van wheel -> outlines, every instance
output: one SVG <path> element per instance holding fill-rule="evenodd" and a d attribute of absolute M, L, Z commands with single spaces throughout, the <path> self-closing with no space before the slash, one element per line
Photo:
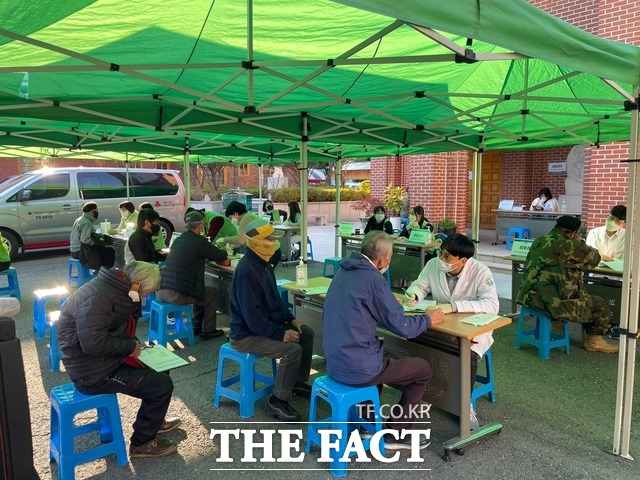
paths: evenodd
<path fill-rule="evenodd" d="M 9 254 L 11 259 L 15 259 L 18 255 L 19 243 L 15 235 L 9 232 L 4 230 L 0 230 L 3 238 L 3 243 L 7 246 L 9 250 Z"/>
<path fill-rule="evenodd" d="M 168 224 L 162 220 L 161 221 L 160 219 L 159 224 L 161 228 L 162 235 L 164 236 L 166 245 L 169 246 L 172 234 L 172 231 Z"/>

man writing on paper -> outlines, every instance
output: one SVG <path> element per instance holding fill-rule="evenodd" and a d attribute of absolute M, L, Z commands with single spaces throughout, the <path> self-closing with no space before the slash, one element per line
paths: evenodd
<path fill-rule="evenodd" d="M 313 347 L 314 332 L 310 327 L 296 320 L 284 305 L 278 292 L 274 269 L 270 263 L 279 248 L 278 240 L 284 232 L 276 232 L 268 220 L 258 219 L 247 224 L 244 234 L 246 241 L 245 255 L 239 262 L 232 278 L 230 305 L 231 314 L 229 335 L 231 346 L 239 352 L 257 354 L 280 360 L 272 396 L 268 400 L 265 413 L 282 421 L 293 422 L 301 420 L 301 415 L 289 403 L 293 395 L 309 399 L 311 395 L 311 387 L 306 383 L 309 378 Z"/>
<path fill-rule="evenodd" d="M 76 389 L 85 394 L 123 393 L 142 400 L 133 429 L 129 451 L 132 458 L 162 457 L 177 451 L 177 443 L 158 436 L 174 430 L 180 423 L 180 418 L 165 419 L 174 386 L 169 375 L 146 368 L 137 359 L 141 351 L 141 344 L 135 337 L 135 324 L 132 314 L 141 297 L 152 293 L 160 284 L 160 273 L 157 266 L 146 262 L 133 261 L 121 269 L 100 269 L 98 276 L 83 286 L 67 299 L 62 307 L 58 325 L 58 338 L 64 366 Z"/>
<path fill-rule="evenodd" d="M 383 342 L 376 335 L 376 327 L 381 327 L 403 337 L 416 338 L 430 326 L 442 322 L 443 314 L 439 309 L 427 309 L 427 315 L 405 316 L 404 309 L 389 289 L 383 274 L 389 267 L 393 253 L 393 238 L 383 231 L 371 231 L 364 236 L 360 253 L 353 252 L 350 257 L 343 260 L 329 287 L 323 309 L 324 353 L 329 375 L 340 383 L 361 387 L 376 385 L 380 391 L 384 383 L 403 386 L 403 392 L 398 406 L 394 406 L 388 427 L 398 430 L 398 439 L 387 433 L 384 438 L 386 450 L 411 449 L 410 440 L 400 437 L 401 429 L 412 429 L 418 418 L 420 401 L 432 376 L 431 366 L 425 359 L 416 357 L 383 358 Z M 425 448 L 430 442 L 421 435 L 419 448 Z"/>
<path fill-rule="evenodd" d="M 405 302 L 411 307 L 416 300 L 423 300 L 430 292 L 444 314 L 456 312 L 467 312 L 497 314 L 499 309 L 498 295 L 491 271 L 483 264 L 473 258 L 475 248 L 472 240 L 461 234 L 455 234 L 446 238 L 442 243 L 438 258 L 431 259 L 425 266 L 419 276 L 406 291 Z M 488 332 L 474 338 L 471 347 L 471 392 L 475 384 L 478 362 L 493 343 L 492 333 Z M 479 425 L 475 411 L 471 407 L 471 429 L 478 429 Z"/>
<path fill-rule="evenodd" d="M 583 270 L 596 267 L 600 261 L 600 255 L 596 249 L 587 245 L 577 233 L 581 223 L 578 218 L 566 215 L 559 218 L 550 233 L 535 240 L 527 256 L 524 268 L 524 278 L 517 297 L 517 304 L 542 311 L 553 319 L 581 323 L 584 334 L 584 348 L 588 351 L 608 353 L 617 353 L 618 347 L 607 342 L 603 336 L 607 333 L 611 319 L 611 313 L 608 304 L 602 297 L 589 295 L 584 287 Z M 560 322 L 554 321 L 552 327 L 554 331 L 560 327 Z"/>
<path fill-rule="evenodd" d="M 602 261 L 607 262 L 617 259 L 622 259 L 624 255 L 625 229 L 626 223 L 626 206 L 622 205 L 616 205 L 611 209 L 610 213 L 607 217 L 604 226 L 594 228 L 588 234 L 586 244 L 598 250 Z"/>

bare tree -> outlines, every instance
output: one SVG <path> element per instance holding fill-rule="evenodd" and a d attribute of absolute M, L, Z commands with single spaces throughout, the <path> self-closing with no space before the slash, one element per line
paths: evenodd
<path fill-rule="evenodd" d="M 344 187 L 347 179 L 345 173 L 347 170 L 349 165 L 357 161 L 357 159 L 353 158 L 343 158 L 341 164 L 341 175 L 340 179 L 341 187 Z"/>
<path fill-rule="evenodd" d="M 205 184 L 211 186 L 213 190 L 217 191 L 220 187 L 224 180 L 224 169 L 228 166 L 224 163 L 207 163 L 199 165 L 199 172 L 200 188 L 202 188 Z"/>
<path fill-rule="evenodd" d="M 284 176 L 289 179 L 289 184 L 293 186 L 299 186 L 300 184 L 299 168 L 299 164 L 295 163 L 289 163 L 284 165 L 283 163 L 282 168 Z"/>

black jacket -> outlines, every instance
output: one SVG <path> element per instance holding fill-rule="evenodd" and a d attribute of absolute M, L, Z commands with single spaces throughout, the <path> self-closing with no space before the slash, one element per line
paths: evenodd
<path fill-rule="evenodd" d="M 201 300 L 205 299 L 205 285 L 204 281 L 205 267 L 205 260 L 219 261 L 227 259 L 227 251 L 216 248 L 206 238 L 191 231 L 187 231 L 174 240 L 161 273 L 161 289 L 170 289 Z"/>
<path fill-rule="evenodd" d="M 135 340 L 127 337 L 126 326 L 135 305 L 128 295 L 130 283 L 119 276 L 116 269 L 107 270 L 104 266 L 95 278 L 83 286 L 67 299 L 62 307 L 58 325 L 58 338 L 64 366 L 72 381 L 80 380 L 85 385 L 95 384 L 102 378 L 106 378 L 124 362 L 124 358 L 135 350 Z"/>
<path fill-rule="evenodd" d="M 428 226 L 431 230 L 431 232 L 435 232 L 434 231 L 433 225 L 429 223 L 428 219 L 424 218 L 423 219 L 420 224 L 420 229 L 426 229 Z M 405 226 L 400 234 L 401 237 L 405 237 L 409 239 L 411 230 L 408 230 Z"/>
<path fill-rule="evenodd" d="M 128 240 L 128 246 L 135 260 L 154 263 L 164 260 L 165 256 L 157 251 L 156 250 L 152 238 L 152 234 L 142 229 L 138 228 L 133 232 Z"/>
<path fill-rule="evenodd" d="M 292 328 L 290 323 L 295 319 L 284 305 L 279 294 L 273 268 L 249 248 L 245 248 L 245 256 L 239 261 L 233 276 L 230 292 L 230 308 L 231 312 L 230 327 L 230 338 L 234 340 L 240 340 L 253 335 L 267 337 L 280 341 L 284 338 L 285 331 Z"/>
<path fill-rule="evenodd" d="M 385 216 L 382 222 L 378 223 L 375 218 L 375 216 L 371 216 L 367 222 L 364 231 L 365 234 L 369 232 L 375 230 L 384 231 L 391 236 L 393 233 L 393 228 L 389 219 Z"/>

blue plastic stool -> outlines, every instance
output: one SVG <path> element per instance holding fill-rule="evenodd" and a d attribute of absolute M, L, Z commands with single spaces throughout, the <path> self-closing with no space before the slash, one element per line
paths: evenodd
<path fill-rule="evenodd" d="M 8 287 L 0 287 L 0 296 L 8 296 L 18 298 L 16 299 L 21 300 L 21 296 L 18 278 L 17 272 L 14 267 L 10 267 L 6 270 L 0 272 L 0 276 L 6 275 L 8 280 Z"/>
<path fill-rule="evenodd" d="M 150 309 L 150 316 L 148 336 L 148 342 L 158 341 L 157 343 L 166 347 L 167 343 L 173 340 L 188 338 L 191 346 L 195 345 L 195 341 L 193 328 L 191 306 L 190 304 L 181 306 L 168 303 L 163 303 L 156 299 L 151 302 Z M 174 313 L 174 323 L 170 330 L 168 326 L 168 315 Z"/>
<path fill-rule="evenodd" d="M 516 349 L 520 349 L 521 343 L 527 343 L 538 347 L 538 357 L 542 359 L 550 359 L 550 351 L 552 348 L 565 347 L 566 354 L 569 355 L 570 351 L 568 329 L 568 322 L 563 321 L 563 335 L 558 334 L 551 332 L 551 318 L 542 312 L 528 307 L 521 307 L 517 332 L 516 337 Z M 527 314 L 536 318 L 536 329 L 524 330 L 524 322 Z"/>
<path fill-rule="evenodd" d="M 313 252 L 313 248 L 312 243 L 310 239 L 308 239 L 307 242 L 308 247 L 307 258 L 308 259 L 313 261 L 314 259 Z M 301 251 L 301 242 L 297 242 L 296 245 L 298 245 L 300 253 Z"/>
<path fill-rule="evenodd" d="M 281 279 L 276 281 L 279 295 L 280 295 L 282 301 L 285 306 L 289 311 L 292 315 L 294 311 L 293 306 L 289 301 L 288 290 L 281 287 L 282 284 L 287 283 L 291 283 L 291 281 L 286 279 Z"/>
<path fill-rule="evenodd" d="M 60 372 L 61 353 L 58 340 L 57 338 L 58 322 L 60 311 L 52 311 L 47 317 L 47 323 L 50 329 L 50 341 L 49 345 L 50 347 L 49 352 L 50 368 L 52 372 Z"/>
<path fill-rule="evenodd" d="M 272 393 L 277 372 L 277 365 L 276 360 L 272 358 L 273 377 L 260 374 L 255 371 L 255 363 L 264 357 L 260 355 L 238 352 L 227 342 L 220 349 L 218 363 L 218 371 L 214 401 L 214 406 L 219 407 L 221 396 L 230 399 L 239 403 L 239 415 L 244 418 L 251 418 L 254 414 L 254 402 Z M 240 370 L 239 374 L 223 380 L 224 360 L 226 359 L 237 362 Z M 257 380 L 267 385 L 257 390 L 255 386 Z M 239 382 L 239 391 L 229 388 Z"/>
<path fill-rule="evenodd" d="M 476 408 L 476 400 L 481 397 L 488 394 L 490 401 L 495 403 L 496 399 L 495 388 L 495 384 L 493 376 L 492 361 L 492 356 L 490 348 L 484 355 L 486 371 L 486 376 L 476 375 L 476 382 L 482 385 L 474 388 L 471 397 L 471 401 L 474 411 Z"/>
<path fill-rule="evenodd" d="M 79 288 L 86 283 L 95 277 L 96 275 L 92 274 L 89 268 L 81 264 L 80 260 L 78 259 L 71 258 L 68 263 L 68 282 L 70 286 L 74 285 Z M 74 266 L 76 270 L 76 275 L 73 274 Z"/>
<path fill-rule="evenodd" d="M 372 434 L 383 429 L 380 411 L 380 400 L 377 386 L 361 387 L 356 387 L 345 385 L 334 380 L 328 376 L 323 376 L 315 379 L 312 389 L 307 432 L 306 453 L 310 452 L 313 444 L 320 446 L 321 442 L 319 431 L 325 429 L 340 430 L 342 434 L 339 443 L 339 449 L 331 451 L 330 473 L 336 477 L 346 476 L 348 463 L 338 461 L 343 455 L 351 432 L 361 426 Z M 373 404 L 375 423 L 371 423 L 358 415 L 356 405 L 369 401 Z M 318 397 L 329 404 L 331 408 L 331 416 L 317 421 Z M 363 439 L 364 450 L 369 450 L 371 439 Z M 384 441 L 380 438 L 380 453 L 384 455 Z"/>
<path fill-rule="evenodd" d="M 391 284 L 390 269 L 387 269 L 385 273 L 386 278 L 389 289 L 391 290 Z"/>
<path fill-rule="evenodd" d="M 116 394 L 86 395 L 76 390 L 72 384 L 55 387 L 51 392 L 51 421 L 50 458 L 55 460 L 58 466 L 58 479 L 63 480 L 73 480 L 75 476 L 75 467 L 93 460 L 105 457 L 112 454 L 117 455 L 118 466 L 126 466 L 128 462 Z M 74 437 L 99 430 L 101 444 L 83 452 L 75 453 L 74 446 Z M 74 417 L 79 414 L 96 408 L 98 416 L 97 421 L 79 427 L 74 426 Z"/>
<path fill-rule="evenodd" d="M 49 326 L 47 320 L 47 312 L 46 310 L 47 304 L 57 300 L 60 307 L 63 305 L 64 301 L 68 298 L 69 292 L 61 293 L 47 294 L 39 297 L 35 294 L 34 303 L 33 326 L 32 330 L 36 335 L 36 339 L 42 339 L 46 337 L 46 331 Z"/>
<path fill-rule="evenodd" d="M 401 217 L 401 225 L 403 229 L 407 227 L 409 223 L 409 219 L 404 217 Z"/>
<path fill-rule="evenodd" d="M 340 264 L 343 259 L 340 257 L 332 257 L 324 259 L 323 273 L 323 277 L 332 278 L 336 274 L 340 267 Z M 332 271 L 330 275 L 326 273 L 328 265 L 332 267 Z"/>
<path fill-rule="evenodd" d="M 437 240 L 444 241 L 447 237 L 448 236 L 444 233 L 440 232 L 434 234 L 434 239 Z"/>
<path fill-rule="evenodd" d="M 506 249 L 508 250 L 512 248 L 513 244 L 513 240 L 516 238 L 524 238 L 531 239 L 531 234 L 530 229 L 525 227 L 513 227 L 509 229 L 507 234 Z"/>
<path fill-rule="evenodd" d="M 156 300 L 155 292 L 152 292 L 152 293 L 146 296 L 144 305 L 142 305 L 141 310 L 141 318 L 144 318 L 149 319 L 150 317 L 151 307 L 151 303 L 155 300 Z"/>

